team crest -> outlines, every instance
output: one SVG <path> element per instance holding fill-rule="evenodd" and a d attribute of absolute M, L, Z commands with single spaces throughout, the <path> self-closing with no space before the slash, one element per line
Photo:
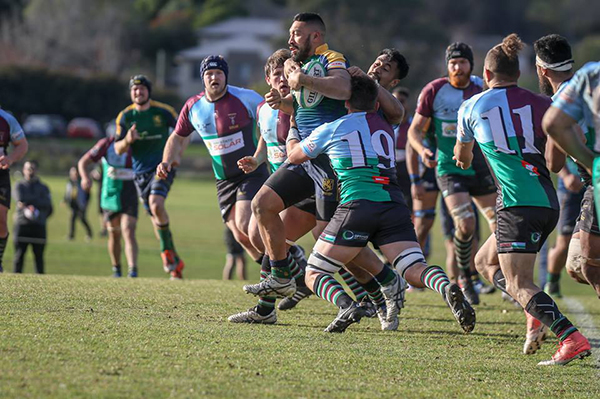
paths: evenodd
<path fill-rule="evenodd" d="M 538 243 L 540 241 L 541 237 L 541 233 L 537 232 L 535 232 L 531 234 L 531 241 L 534 243 Z"/>
<path fill-rule="evenodd" d="M 323 188 L 324 194 L 326 194 L 330 195 L 333 190 L 334 185 L 334 181 L 333 179 L 325 178 L 323 180 Z"/>
<path fill-rule="evenodd" d="M 153 118 L 154 125 L 158 127 L 162 126 L 162 119 L 160 115 L 155 115 Z"/>
<path fill-rule="evenodd" d="M 230 120 L 231 124 L 230 129 L 234 129 L 238 127 L 238 126 L 235 119 L 236 119 L 237 113 L 229 113 L 228 116 Z"/>

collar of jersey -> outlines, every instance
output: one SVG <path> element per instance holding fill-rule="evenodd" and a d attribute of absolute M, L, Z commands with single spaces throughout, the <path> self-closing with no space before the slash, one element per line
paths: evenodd
<path fill-rule="evenodd" d="M 324 53 L 329 50 L 328 45 L 327 43 L 326 43 L 316 48 L 315 53 L 316 55 L 320 55 Z"/>

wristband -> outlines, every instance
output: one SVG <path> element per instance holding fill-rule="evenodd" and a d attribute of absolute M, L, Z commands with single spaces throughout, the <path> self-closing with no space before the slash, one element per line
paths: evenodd
<path fill-rule="evenodd" d="M 420 175 L 418 174 L 410 174 L 409 176 L 411 183 L 412 184 L 417 185 L 422 183 L 422 179 Z"/>
<path fill-rule="evenodd" d="M 299 130 L 295 127 L 291 127 L 289 130 L 288 135 L 286 140 L 286 144 L 293 140 L 301 141 L 300 135 L 299 134 Z"/>

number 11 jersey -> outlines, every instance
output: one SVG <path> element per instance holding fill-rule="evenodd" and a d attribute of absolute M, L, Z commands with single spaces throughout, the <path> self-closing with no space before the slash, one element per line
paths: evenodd
<path fill-rule="evenodd" d="M 533 93 L 516 85 L 500 88 L 490 89 L 473 97 L 462 104 L 458 114 L 458 128 L 457 139 L 464 143 L 476 140 L 487 160 L 498 189 L 497 210 L 512 207 L 529 206 L 559 209 L 556 193 L 547 168 L 544 154 L 547 138 L 542 129 L 542 118 L 551 103 L 551 98 Z"/>

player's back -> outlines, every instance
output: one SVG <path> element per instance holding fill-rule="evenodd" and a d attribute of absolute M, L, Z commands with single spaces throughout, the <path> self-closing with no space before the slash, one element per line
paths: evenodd
<path fill-rule="evenodd" d="M 542 118 L 550 104 L 550 99 L 514 85 L 514 86 L 490 89 L 472 98 L 464 103 L 459 112 L 459 139 L 464 142 L 467 137 L 474 137 L 487 159 L 499 190 L 498 207 L 525 206 L 534 206 L 558 209 L 555 191 L 546 164 L 544 153 L 547 138 L 541 127 Z"/>

